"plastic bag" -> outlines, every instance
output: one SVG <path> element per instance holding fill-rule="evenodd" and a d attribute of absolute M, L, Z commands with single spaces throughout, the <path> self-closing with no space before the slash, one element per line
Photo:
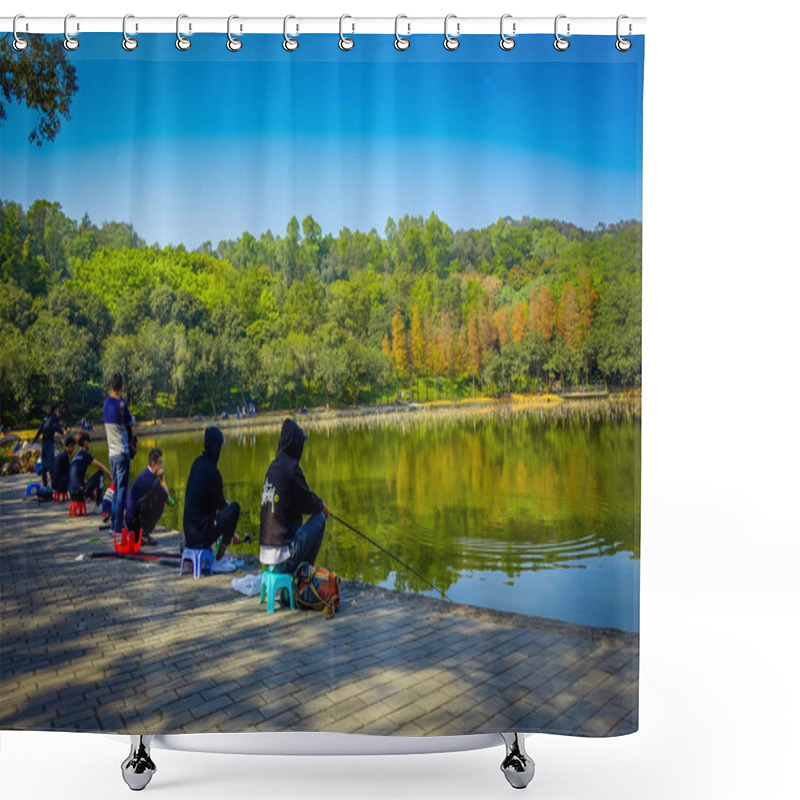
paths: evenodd
<path fill-rule="evenodd" d="M 248 597 L 260 594 L 261 576 L 257 574 L 249 574 L 232 579 L 231 583 L 233 590 Z"/>

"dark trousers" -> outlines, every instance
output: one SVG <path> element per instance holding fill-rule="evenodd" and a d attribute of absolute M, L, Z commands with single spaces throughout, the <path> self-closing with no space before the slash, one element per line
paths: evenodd
<path fill-rule="evenodd" d="M 293 574 L 301 562 L 309 562 L 312 566 L 315 562 L 322 543 L 326 524 L 326 518 L 323 512 L 319 512 L 308 519 L 295 533 L 290 548 L 291 554 L 288 560 L 274 567 L 272 571 Z"/>
<path fill-rule="evenodd" d="M 137 531 L 142 530 L 144 536 L 149 536 L 155 528 L 163 513 L 167 497 L 159 483 L 155 483 L 148 493 L 135 507 L 131 519 L 127 519 L 126 523 L 129 530 Z"/>
<path fill-rule="evenodd" d="M 92 475 L 88 482 L 84 482 L 78 492 L 70 495 L 71 500 L 78 502 L 85 502 L 89 499 L 93 500 L 97 505 L 101 502 L 103 494 L 103 472 L 99 470 Z"/>
<path fill-rule="evenodd" d="M 55 464 L 55 445 L 54 441 L 49 441 L 43 440 L 41 452 L 42 468 L 42 486 L 48 486 L 48 478 L 52 480 L 52 476 Z"/>
<path fill-rule="evenodd" d="M 208 526 L 201 541 L 186 539 L 186 547 L 194 549 L 208 549 L 220 538 L 222 547 L 227 547 L 231 542 L 237 526 L 240 513 L 240 505 L 235 501 L 230 503 L 218 512 L 212 524 Z"/>

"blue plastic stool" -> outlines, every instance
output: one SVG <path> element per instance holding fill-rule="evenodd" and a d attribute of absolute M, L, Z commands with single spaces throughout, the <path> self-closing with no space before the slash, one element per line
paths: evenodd
<path fill-rule="evenodd" d="M 273 613 L 275 609 L 275 593 L 284 587 L 288 590 L 290 599 L 290 609 L 295 610 L 295 602 L 292 584 L 292 575 L 287 573 L 280 573 L 274 572 L 269 568 L 264 568 L 262 573 L 260 599 L 260 603 L 263 604 L 266 596 L 268 613 Z"/>
<path fill-rule="evenodd" d="M 185 548 L 182 553 L 181 562 L 180 575 L 183 575 L 184 561 L 191 561 L 193 569 L 193 576 L 196 580 L 201 577 L 201 573 L 203 561 L 207 561 L 209 569 L 209 573 L 213 575 L 213 566 L 214 558 L 211 548 L 199 549 Z"/>
<path fill-rule="evenodd" d="M 40 484 L 37 482 L 29 482 L 27 486 L 26 492 L 26 496 L 30 496 L 33 492 L 34 493 L 40 488 Z"/>

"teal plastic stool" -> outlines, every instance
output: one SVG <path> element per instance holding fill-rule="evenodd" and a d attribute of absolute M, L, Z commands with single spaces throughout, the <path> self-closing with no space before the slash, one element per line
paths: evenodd
<path fill-rule="evenodd" d="M 295 601 L 292 586 L 292 575 L 287 573 L 281 573 L 273 572 L 269 567 L 263 567 L 261 582 L 260 603 L 263 604 L 266 596 L 268 613 L 273 613 L 275 609 L 275 593 L 284 587 L 288 590 L 290 599 L 290 609 L 295 610 Z"/>

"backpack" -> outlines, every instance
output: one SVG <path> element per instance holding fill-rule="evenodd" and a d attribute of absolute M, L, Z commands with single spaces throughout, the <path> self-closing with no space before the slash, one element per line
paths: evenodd
<path fill-rule="evenodd" d="M 339 609 L 340 589 L 340 580 L 336 574 L 320 567 L 316 567 L 306 562 L 301 562 L 295 571 L 293 578 L 293 590 L 297 607 L 303 609 L 322 611 L 330 618 Z"/>
<path fill-rule="evenodd" d="M 41 487 L 36 490 L 36 495 L 39 502 L 43 502 L 52 501 L 53 499 L 54 490 L 50 487 Z"/>

